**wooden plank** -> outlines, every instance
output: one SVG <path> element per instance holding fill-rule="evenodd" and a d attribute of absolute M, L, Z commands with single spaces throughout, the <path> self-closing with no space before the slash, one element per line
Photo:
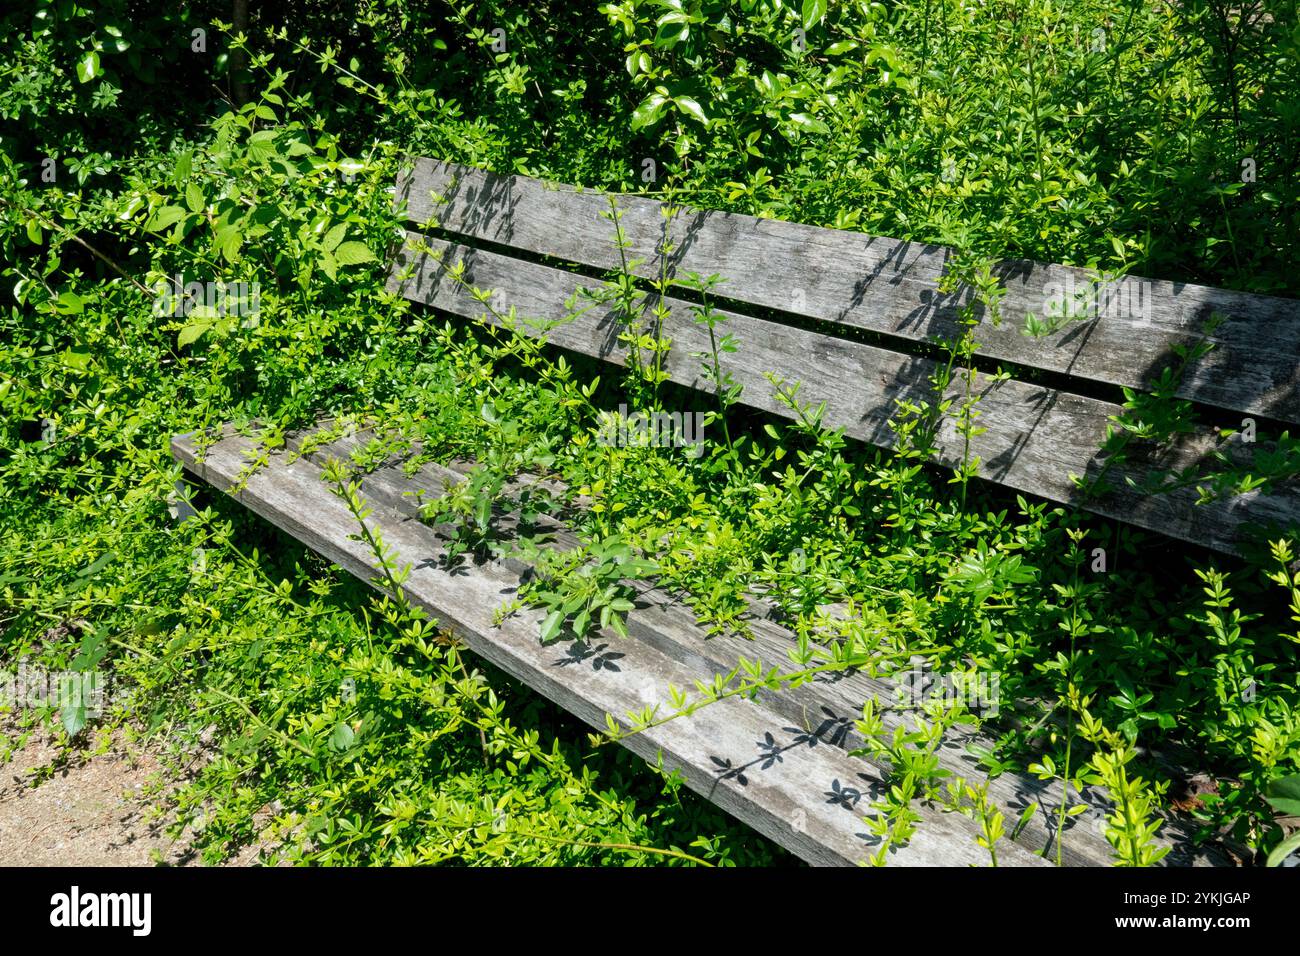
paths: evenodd
<path fill-rule="evenodd" d="M 987 430 L 972 440 L 971 452 L 981 460 L 980 476 L 1017 489 L 1065 503 L 1079 502 L 1089 510 L 1187 541 L 1230 552 L 1240 551 L 1240 526 L 1245 522 L 1294 524 L 1298 496 L 1294 485 L 1266 494 L 1259 490 L 1231 499 L 1197 506 L 1194 488 L 1152 496 L 1127 486 L 1120 468 L 1107 476 L 1114 493 L 1082 502 L 1070 475 L 1094 476 L 1106 467 L 1100 453 L 1110 417 L 1122 413 L 1121 406 L 1012 379 L 995 384 L 978 374 L 972 388 L 980 397 L 978 424 Z M 740 401 L 767 412 L 792 418 L 792 412 L 777 399 L 766 372 L 802 384 L 801 401 L 827 404 L 824 425 L 843 428 L 849 436 L 887 447 L 895 438 L 888 425 L 900 399 L 923 403 L 932 397 L 933 361 L 726 311 L 723 330 L 739 339 L 739 352 L 723 356 L 724 366 L 744 389 Z M 453 314 L 499 323 L 465 286 L 502 291 L 504 301 L 523 316 L 557 322 L 569 315 L 565 305 L 581 288 L 597 286 L 594 280 L 561 270 L 410 233 L 391 270 L 388 289 Z M 596 305 L 574 320 L 550 330 L 549 341 L 561 347 L 622 365 L 615 305 Z M 707 391 L 700 360 L 691 354 L 709 351 L 708 332 L 695 322 L 689 303 L 670 299 L 671 313 L 664 327 L 673 342 L 666 367 L 672 382 Z M 1205 434 L 1185 438 L 1150 463 L 1162 469 L 1183 469 L 1205 459 L 1217 445 L 1240 457 L 1267 445 L 1244 445 Z M 938 430 L 938 461 L 951 466 L 961 462 L 964 442 L 949 419 Z M 965 385 L 960 376 L 947 393 L 959 402 Z M 461 282 L 451 277 L 449 269 L 458 262 L 466 268 Z M 431 254 L 420 253 L 412 244 L 425 244 Z"/>
<path fill-rule="evenodd" d="M 700 673 L 727 673 L 741 658 L 760 659 L 770 666 L 787 666 L 787 652 L 796 645 L 795 635 L 759 612 L 748 616 L 749 638 L 728 634 L 703 635 L 690 609 L 672 596 L 644 582 L 638 582 L 638 612 L 628 621 L 631 635 Z M 766 707 L 800 728 L 847 751 L 859 748 L 864 743 L 854 724 L 865 702 L 874 698 L 881 707 L 881 718 L 887 733 L 899 726 L 914 728 L 913 713 L 891 707 L 897 700 L 895 681 L 858 672 L 840 672 L 794 688 L 759 694 Z M 989 799 L 1012 824 L 1031 803 L 1040 808 L 1014 838 L 1019 845 L 1055 858 L 1055 815 L 1047 812 L 1061 806 L 1061 784 L 1005 773 L 989 782 Z M 368 474 L 364 483 L 366 498 L 407 517 L 418 515 L 418 502 L 431 500 L 463 479 L 471 464 L 454 468 L 426 462 L 411 476 L 398 459 Z M 1109 865 L 1113 854 L 1101 824 L 1112 805 L 1096 788 L 1086 787 L 1081 794 L 1071 794 L 1071 803 L 1084 802 L 1090 809 L 1067 821 L 1061 856 L 1066 866 Z M 964 726 L 949 730 L 937 755 L 940 766 L 955 776 L 976 781 L 985 779 L 971 748 L 992 749 L 993 740 Z M 1169 817 L 1157 842 L 1171 849 L 1163 865 L 1231 865 L 1231 859 L 1216 846 L 1193 846 L 1194 827 Z M 372 441 L 373 432 L 348 434 L 307 454 L 321 467 L 333 457 L 349 460 Z M 536 523 L 537 532 L 549 534 L 556 549 L 573 549 L 580 542 L 562 523 L 542 516 Z M 500 529 L 506 544 L 511 534 L 510 516 L 503 516 Z M 285 446 L 297 451 L 301 446 L 301 435 L 288 435 Z M 528 569 L 520 562 L 505 562 L 521 575 Z"/>
<path fill-rule="evenodd" d="M 1143 387 L 1172 360 L 1172 346 L 1196 340 L 1212 312 L 1228 317 L 1212 338 L 1217 347 L 1186 374 L 1180 396 L 1227 409 L 1300 423 L 1300 301 L 1231 291 L 1186 283 L 1127 277 L 1117 283 L 1099 318 L 1075 323 L 1041 341 L 1020 333 L 1027 313 L 1045 316 L 1048 299 L 1089 288 L 1089 275 L 1080 269 L 1013 259 L 994 270 L 1006 285 L 1001 327 L 985 322 L 976 334 L 984 356 L 1115 385 Z M 645 260 L 635 270 L 638 276 L 720 274 L 726 279 L 718 293 L 743 304 L 771 308 L 917 342 L 957 336 L 954 320 L 962 296 L 940 294 L 937 285 L 953 254 L 941 247 L 723 212 L 680 210 L 666 230 L 674 245 L 666 255 L 659 252 L 666 233 L 663 203 L 643 196 L 618 196 L 629 257 Z M 421 158 L 397 180 L 396 202 L 414 223 L 430 221 L 450 232 L 604 270 L 619 267 L 606 194 Z"/>
<path fill-rule="evenodd" d="M 666 769 L 681 771 L 689 787 L 811 864 L 843 865 L 861 862 L 873 849 L 861 816 L 884 783 L 879 769 L 805 734 L 791 732 L 782 718 L 756 703 L 736 697 L 625 740 L 625 746 L 649 761 L 662 755 Z M 710 675 L 683 665 L 640 640 L 602 634 L 597 642 L 544 646 L 537 640 L 540 614 L 527 609 L 496 625 L 493 612 L 516 594 L 520 576 L 500 561 L 445 570 L 443 539 L 436 530 L 379 505 L 373 515 L 399 562 L 412 568 L 404 589 L 410 598 L 477 653 L 592 726 L 603 729 L 607 712 L 617 717 L 666 699 L 669 682 L 683 688 Z M 304 457 L 290 463 L 277 451 L 267 466 L 248 475 L 235 495 L 236 500 L 349 572 L 368 582 L 376 576 L 373 557 L 354 537 L 358 526 L 345 505 L 321 481 L 321 468 Z M 889 854 L 893 865 L 980 865 L 988 858 L 975 843 L 976 828 L 966 817 L 921 806 L 922 822 L 912 840 Z M 194 436 L 177 436 L 171 451 L 189 472 L 223 490 L 231 489 L 244 473 L 250 441 L 238 435 L 221 438 L 198 460 Z M 999 848 L 1002 865 L 1046 865 L 1045 861 L 1013 843 Z M 833 799 L 847 787 L 862 795 L 855 803 Z"/>

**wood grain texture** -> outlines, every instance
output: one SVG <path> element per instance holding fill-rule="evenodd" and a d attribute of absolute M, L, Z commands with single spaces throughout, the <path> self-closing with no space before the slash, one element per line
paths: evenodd
<path fill-rule="evenodd" d="M 1088 289 L 1092 280 L 1083 269 L 1020 260 L 1003 262 L 994 270 L 1006 286 L 1000 327 L 986 320 L 976 334 L 984 356 L 1118 386 L 1143 387 L 1173 359 L 1172 347 L 1198 339 L 1212 312 L 1227 318 L 1211 338 L 1217 346 L 1184 377 L 1181 396 L 1221 408 L 1300 423 L 1300 301 L 1130 276 L 1116 283 L 1092 320 L 1075 322 L 1045 339 L 1029 339 L 1020 332 L 1028 313 L 1044 317 L 1050 300 Z M 719 293 L 735 301 L 915 341 L 955 337 L 955 312 L 967 293 L 941 294 L 937 285 L 952 257 L 951 251 L 941 247 L 723 212 L 681 209 L 668 221 L 663 203 L 646 197 L 625 194 L 617 198 L 631 258 L 643 260 L 634 270 L 641 276 L 700 274 L 725 277 Z M 398 178 L 395 202 L 413 223 L 432 221 L 449 232 L 603 270 L 619 267 L 607 194 L 421 158 Z"/>
<path fill-rule="evenodd" d="M 1288 526 L 1296 521 L 1299 490 L 1293 482 L 1268 493 L 1259 490 L 1227 500 L 1198 505 L 1193 487 L 1153 496 L 1127 484 L 1126 477 L 1141 482 L 1148 468 L 1172 471 L 1207 461 L 1215 447 L 1243 460 L 1268 446 L 1224 441 L 1208 430 L 1149 456 L 1141 468 L 1106 472 L 1114 493 L 1082 501 L 1071 475 L 1095 477 L 1108 469 L 1101 452 L 1110 418 L 1122 412 L 1118 405 L 1013 379 L 997 383 L 978 373 L 972 390 L 980 396 L 978 425 L 987 430 L 972 440 L 971 453 L 980 459 L 980 477 L 1056 501 L 1081 504 L 1086 509 L 1187 541 L 1229 552 L 1240 552 L 1243 524 Z M 741 402 L 768 412 L 792 418 L 790 410 L 778 400 L 767 373 L 802 384 L 801 401 L 827 404 L 823 424 L 874 444 L 888 446 L 895 438 L 888 424 L 901 398 L 920 403 L 932 397 L 933 361 L 723 310 L 726 321 L 720 328 L 738 338 L 739 350 L 723 357 L 724 366 L 743 388 Z M 453 314 L 500 324 L 500 319 L 472 295 L 468 287 L 500 292 L 503 304 L 516 308 L 520 316 L 553 324 L 545 333 L 556 346 L 619 364 L 624 363 L 614 304 L 595 304 L 580 291 L 600 285 L 591 278 L 408 232 L 408 243 L 397 253 L 389 277 L 389 290 Z M 668 300 L 672 311 L 664 330 L 673 342 L 666 367 L 672 382 L 707 391 L 698 354 L 709 351 L 708 332 L 695 322 L 688 302 Z M 962 460 L 964 443 L 952 420 L 944 420 L 938 434 L 939 463 L 954 465 Z M 966 383 L 959 376 L 947 396 L 959 400 Z M 560 325 L 573 311 L 566 303 L 586 310 Z M 452 276 L 457 266 L 464 266 L 460 280 Z"/>
<path fill-rule="evenodd" d="M 850 865 L 871 854 L 873 840 L 861 818 L 884 783 L 879 769 L 809 735 L 757 702 L 734 698 L 625 740 L 625 746 L 650 762 L 662 757 L 666 768 L 679 771 L 692 789 L 808 862 L 818 865 Z M 606 713 L 619 717 L 667 698 L 669 682 L 683 688 L 711 675 L 667 656 L 643 640 L 602 635 L 585 643 L 573 641 L 543 647 L 537 639 L 540 614 L 526 610 L 495 626 L 492 613 L 516 593 L 520 575 L 500 561 L 446 570 L 439 532 L 378 505 L 370 520 L 380 523 L 385 541 L 412 571 L 403 588 L 411 600 L 483 657 L 595 728 L 604 728 Z M 358 527 L 349 511 L 321 480 L 321 467 L 305 457 L 288 463 L 283 452 L 275 452 L 267 465 L 248 476 L 234 496 L 240 503 L 364 581 L 376 574 L 367 546 L 353 539 Z M 975 844 L 976 829 L 967 817 L 920 806 L 923 819 L 914 838 L 889 854 L 892 865 L 978 865 L 987 861 L 987 854 Z M 198 460 L 193 436 L 176 436 L 171 451 L 189 472 L 223 490 L 231 488 L 244 470 L 249 440 L 240 436 L 222 437 Z M 1004 865 L 1046 865 L 1042 859 L 1014 844 L 1005 844 L 1000 858 Z M 854 801 L 839 799 L 847 787 L 859 796 Z"/>
<path fill-rule="evenodd" d="M 776 622 L 758 600 L 747 619 L 750 637 L 727 634 L 704 635 L 690 609 L 679 599 L 645 582 L 636 582 L 638 609 L 628 620 L 630 634 L 699 673 L 727 673 L 743 658 L 761 660 L 768 666 L 789 667 L 787 652 L 797 644 L 794 634 Z M 815 681 L 778 692 L 761 692 L 760 701 L 795 727 L 841 749 L 854 750 L 864 744 L 855 724 L 866 700 L 876 699 L 887 733 L 899 726 L 914 728 L 914 711 L 897 707 L 896 682 L 857 671 L 822 675 Z M 1060 783 L 1009 773 L 989 781 L 989 798 L 1009 822 L 1017 821 L 1029 805 L 1039 808 L 1013 839 L 1023 847 L 1055 857 L 1055 811 L 1063 797 Z M 362 485 L 367 499 L 410 518 L 418 514 L 418 502 L 431 500 L 463 479 L 473 463 L 458 462 L 448 466 L 427 462 L 408 475 L 402 458 L 396 458 L 367 475 Z M 1081 794 L 1071 793 L 1071 803 L 1084 802 L 1090 809 L 1067 820 L 1061 858 L 1066 866 L 1109 865 L 1113 854 L 1100 823 L 1113 807 L 1101 792 L 1087 786 Z M 964 727 L 951 728 L 936 756 L 941 766 L 955 776 L 978 782 L 985 778 L 972 749 L 992 750 L 993 739 Z M 1231 865 L 1231 860 L 1219 847 L 1192 845 L 1194 828 L 1169 817 L 1156 843 L 1171 848 L 1163 866 Z M 367 456 L 358 455 L 375 439 L 372 431 L 347 434 L 307 454 L 321 467 L 333 457 L 362 462 Z M 541 516 L 531 531 L 548 534 L 553 548 L 565 550 L 579 546 L 578 540 L 562 522 Z M 513 531 L 512 515 L 500 514 L 497 528 L 503 543 L 509 544 Z M 285 444 L 294 451 L 301 447 L 301 435 L 288 435 Z M 508 559 L 505 563 L 521 575 L 528 566 Z M 536 477 L 521 476 L 519 483 L 536 484 Z"/>

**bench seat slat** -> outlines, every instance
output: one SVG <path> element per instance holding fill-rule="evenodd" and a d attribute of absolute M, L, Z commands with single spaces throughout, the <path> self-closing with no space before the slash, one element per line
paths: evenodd
<path fill-rule="evenodd" d="M 875 766 L 792 730 L 789 721 L 754 702 L 737 696 L 625 740 L 626 747 L 652 763 L 662 754 L 666 769 L 680 771 L 690 788 L 808 862 L 818 865 L 853 865 L 873 852 L 862 818 L 884 778 Z M 369 521 L 378 523 L 399 564 L 412 568 L 403 588 L 410 598 L 475 652 L 593 727 L 603 730 L 607 713 L 617 717 L 667 699 L 669 682 L 687 690 L 712 674 L 666 655 L 643 640 L 604 634 L 594 643 L 605 645 L 599 654 L 570 643 L 544 646 L 538 640 L 540 612 L 524 609 L 496 625 L 493 612 L 516 594 L 520 575 L 501 561 L 444 569 L 445 539 L 434 529 L 377 504 Z M 284 452 L 273 452 L 268 465 L 249 475 L 234 495 L 240 503 L 360 579 L 371 582 L 378 574 L 350 512 L 321 479 L 321 466 L 305 457 L 289 462 Z M 890 854 L 890 865 L 983 865 L 988 855 L 974 843 L 978 829 L 967 817 L 918 805 L 923 818 L 913 839 Z M 253 441 L 233 434 L 214 443 L 200 460 L 193 436 L 175 436 L 171 453 L 190 473 L 227 492 L 240 482 Z M 1025 848 L 1005 840 L 998 848 L 1003 865 L 1048 865 Z M 827 797 L 848 787 L 864 793 L 860 806 L 846 806 Z M 362 480 L 362 496 L 374 500 L 374 482 Z M 743 775 L 727 772 L 726 768 L 744 768 Z"/>
<path fill-rule="evenodd" d="M 679 599 L 643 581 L 637 585 L 637 611 L 628 620 L 630 634 L 700 674 L 728 673 L 741 658 L 784 664 L 797 641 L 793 633 L 772 618 L 757 602 L 748 618 L 748 636 L 724 632 L 703 637 L 694 613 Z M 890 706 L 898 699 L 896 682 L 859 672 L 828 674 L 803 685 L 758 694 L 764 706 L 833 746 L 852 751 L 865 745 L 855 723 L 866 700 L 874 699 L 882 704 L 879 715 L 887 734 L 899 726 L 916 729 L 911 711 Z M 409 476 L 403 465 L 393 461 L 371 472 L 364 481 L 368 500 L 409 518 L 419 515 L 418 501 L 427 501 L 463 480 L 472 463 L 457 462 L 455 468 L 427 462 Z M 1084 801 L 1091 809 L 1071 819 L 1062 848 L 1062 862 L 1068 866 L 1110 865 L 1114 853 L 1097 823 L 1112 809 L 1096 787 L 1087 786 L 1071 795 L 1071 802 Z M 988 798 L 1009 820 L 1019 820 L 1024 809 L 1034 801 L 1047 808 L 1059 806 L 1063 790 L 1058 780 L 1043 781 L 1006 772 L 988 781 Z M 949 729 L 935 755 L 940 765 L 959 778 L 984 779 L 974 752 L 994 750 L 994 739 L 961 725 Z M 1193 845 L 1193 827 L 1170 817 L 1156 840 L 1172 850 L 1163 865 L 1227 865 L 1231 861 L 1217 847 Z M 306 454 L 321 467 L 334 456 L 346 461 L 366 449 L 376 434 L 368 431 L 347 434 Z M 1045 813 L 1036 813 L 1015 832 L 1015 843 L 1055 856 L 1055 839 Z M 544 516 L 533 519 L 532 530 L 549 535 L 550 546 L 564 551 L 579 546 L 578 537 L 557 521 Z M 516 526 L 514 516 L 501 515 L 499 531 L 508 542 Z M 286 434 L 286 448 L 300 450 L 304 434 Z M 521 574 L 527 569 L 521 561 L 507 560 L 507 565 Z M 1186 772 L 1171 764 L 1173 772 Z"/>

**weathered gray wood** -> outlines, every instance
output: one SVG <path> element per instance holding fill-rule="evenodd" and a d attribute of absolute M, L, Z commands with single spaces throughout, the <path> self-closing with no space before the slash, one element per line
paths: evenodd
<path fill-rule="evenodd" d="M 629 620 L 630 634 L 699 673 L 727 673 L 743 658 L 763 661 L 768 666 L 788 666 L 787 652 L 797 643 L 794 634 L 759 612 L 748 615 L 749 638 L 724 633 L 704 637 L 689 607 L 657 588 L 643 582 L 637 583 L 638 611 Z M 845 750 L 857 749 L 864 743 L 854 724 L 866 700 L 875 699 L 881 707 L 881 718 L 886 730 L 914 726 L 911 711 L 890 709 L 896 699 L 896 682 L 858 672 L 840 672 L 779 692 L 762 692 L 759 697 L 767 708 L 790 721 L 798 729 Z M 1020 845 L 1054 859 L 1056 815 L 1063 795 L 1060 783 L 1005 773 L 989 782 L 989 799 L 1012 824 L 1031 803 L 1040 808 L 1014 838 Z M 362 485 L 367 498 L 409 518 L 418 515 L 419 502 L 432 500 L 463 479 L 471 463 L 450 467 L 428 462 L 409 476 L 398 460 L 368 473 Z M 1086 787 L 1081 794 L 1071 794 L 1071 803 L 1085 802 L 1091 809 L 1067 820 L 1061 855 L 1064 865 L 1108 865 L 1113 854 L 1100 825 L 1112 806 L 1095 788 Z M 991 749 L 993 741 L 985 735 L 960 726 L 949 731 L 937 755 L 940 765 L 956 777 L 977 781 L 985 779 L 971 748 Z M 1230 858 L 1216 847 L 1191 845 L 1193 828 L 1170 816 L 1157 842 L 1171 849 L 1163 865 L 1230 865 Z M 333 457 L 349 460 L 375 439 L 371 431 L 348 434 L 307 454 L 322 467 Z M 543 517 L 536 522 L 537 531 L 547 533 L 556 549 L 576 548 L 578 541 L 562 523 Z M 507 544 L 512 533 L 511 516 L 503 515 L 499 531 Z M 300 449 L 302 435 L 285 436 L 287 448 Z M 506 564 L 522 574 L 527 566 L 507 560 Z M 530 476 L 519 483 L 537 483 Z"/>
<path fill-rule="evenodd" d="M 861 817 L 883 780 L 880 770 L 804 733 L 790 733 L 783 719 L 756 702 L 733 698 L 627 739 L 624 745 L 649 761 L 662 756 L 666 768 L 680 771 L 692 789 L 812 864 L 850 865 L 868 857 L 872 843 Z M 619 717 L 666 699 L 669 683 L 683 688 L 712 675 L 676 661 L 639 639 L 604 636 L 584 644 L 542 646 L 537 639 L 540 614 L 527 609 L 495 625 L 492 613 L 516 593 L 520 575 L 499 561 L 448 571 L 443 567 L 444 545 L 438 531 L 377 505 L 372 516 L 401 564 L 412 568 L 404 588 L 409 597 L 474 651 L 594 727 L 604 728 L 606 713 Z M 239 435 L 221 438 L 198 460 L 194 436 L 177 436 L 171 452 L 191 473 L 225 491 L 240 482 L 235 500 L 364 581 L 376 577 L 372 556 L 356 537 L 357 525 L 349 511 L 321 480 L 321 468 L 306 457 L 288 463 L 282 452 L 271 453 L 270 464 L 247 475 L 245 452 L 252 443 Z M 920 807 L 923 820 L 912 840 L 889 855 L 894 865 L 965 865 L 986 863 L 986 853 L 975 844 L 976 827 L 962 815 Z M 1045 861 L 1013 843 L 1000 848 L 1003 865 L 1045 865 Z M 833 798 L 849 786 L 864 795 L 854 807 Z"/>
<path fill-rule="evenodd" d="M 1228 319 L 1211 337 L 1217 347 L 1185 375 L 1181 396 L 1223 408 L 1300 423 L 1300 301 L 1127 276 L 1114 289 L 1126 298 L 1143 293 L 1141 314 L 1106 314 L 1035 341 L 1020 334 L 1027 312 L 1043 317 L 1054 288 L 1088 289 L 1089 275 L 1082 269 L 1009 260 L 995 270 L 1006 286 L 1001 327 L 985 322 L 976 334 L 982 355 L 1096 381 L 1141 388 L 1172 360 L 1172 346 L 1196 340 L 1212 312 Z M 633 270 L 640 276 L 718 274 L 726 280 L 717 292 L 737 302 L 779 310 L 917 341 L 957 335 L 954 317 L 963 296 L 940 294 L 937 283 L 952 258 L 950 249 L 724 212 L 680 210 L 669 222 L 662 202 L 627 194 L 617 199 L 630 258 L 644 260 Z M 432 221 L 449 232 L 605 270 L 619 267 L 606 194 L 421 158 L 398 179 L 396 199 L 412 222 Z"/>
<path fill-rule="evenodd" d="M 1242 522 L 1292 524 L 1298 511 L 1295 487 L 1198 505 L 1192 488 L 1152 496 L 1125 484 L 1126 471 L 1106 475 L 1115 492 L 1082 502 L 1071 475 L 1093 477 L 1106 468 L 1100 453 L 1110 418 L 1123 412 L 1117 405 L 1012 379 L 995 384 L 978 374 L 972 391 L 980 396 L 978 425 L 987 430 L 972 439 L 971 452 L 980 459 L 981 476 L 1016 489 L 1063 502 L 1078 502 L 1089 510 L 1188 541 L 1233 553 L 1239 551 Z M 800 401 L 827 404 L 823 425 L 843 428 L 850 436 L 881 445 L 892 445 L 894 435 L 887 423 L 895 414 L 899 398 L 924 403 L 934 395 L 930 380 L 937 367 L 933 361 L 726 311 L 723 329 L 739 339 L 739 351 L 723 356 L 724 366 L 743 387 L 741 402 L 789 418 L 792 412 L 777 399 L 767 372 L 801 384 Z M 521 316 L 557 322 L 571 315 L 567 301 L 587 310 L 546 332 L 553 344 L 622 365 L 624 358 L 614 304 L 584 305 L 577 290 L 599 284 L 565 271 L 410 233 L 390 272 L 389 288 L 409 298 L 455 314 L 500 324 L 499 317 L 472 296 L 469 287 L 500 291 L 502 304 L 515 307 Z M 672 382 L 708 390 L 697 354 L 709 351 L 708 332 L 695 322 L 689 303 L 669 299 L 673 311 L 664 328 L 672 343 L 666 367 Z M 1266 445 L 1246 445 L 1205 434 L 1183 438 L 1151 463 L 1162 469 L 1190 467 L 1218 447 L 1240 457 Z M 964 441 L 950 419 L 943 422 L 938 435 L 939 461 L 953 466 L 962 460 Z M 947 395 L 959 401 L 966 386 L 960 376 Z M 462 279 L 452 278 L 451 268 L 463 263 Z"/>

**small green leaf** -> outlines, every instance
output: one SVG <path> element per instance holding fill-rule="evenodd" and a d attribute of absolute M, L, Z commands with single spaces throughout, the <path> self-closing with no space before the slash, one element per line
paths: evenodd
<path fill-rule="evenodd" d="M 276 154 L 277 150 L 275 142 L 278 130 L 263 130 L 255 133 L 249 138 L 248 149 L 249 156 L 256 162 L 261 162 Z"/>
<path fill-rule="evenodd" d="M 60 361 L 66 367 L 78 369 L 83 371 L 90 367 L 92 360 L 92 355 L 89 349 L 83 345 L 75 345 L 63 351 L 60 355 Z"/>
<path fill-rule="evenodd" d="M 185 195 L 185 199 L 186 205 L 192 213 L 199 213 L 206 207 L 206 201 L 202 191 L 193 181 L 186 184 Z"/>
<path fill-rule="evenodd" d="M 590 612 L 584 607 L 575 615 L 572 626 L 575 633 L 581 638 L 585 634 L 591 622 Z"/>
<path fill-rule="evenodd" d="M 356 241 L 342 242 L 333 253 L 339 264 L 345 266 L 359 264 L 376 260 L 375 256 L 364 242 Z"/>
<path fill-rule="evenodd" d="M 684 112 L 704 125 L 708 125 L 708 119 L 699 103 L 693 98 L 689 96 L 679 96 L 674 99 L 674 103 Z"/>
<path fill-rule="evenodd" d="M 830 128 L 823 122 L 815 118 L 810 114 L 801 112 L 790 114 L 789 118 L 792 123 L 809 132 L 828 133 Z"/>
<path fill-rule="evenodd" d="M 182 207 L 174 205 L 166 205 L 155 211 L 145 226 L 146 230 L 153 232 L 161 232 L 178 222 L 186 216 L 186 212 Z"/>
<path fill-rule="evenodd" d="M 327 251 L 332 251 L 336 249 L 342 241 L 346 234 L 347 228 L 346 223 L 339 223 L 329 230 L 322 239 L 322 247 Z"/>
<path fill-rule="evenodd" d="M 351 726 L 345 722 L 340 722 L 335 727 L 329 739 L 329 746 L 336 751 L 342 752 L 351 748 L 355 740 L 355 734 Z"/>
<path fill-rule="evenodd" d="M 69 736 L 74 736 L 87 724 L 87 709 L 83 694 L 77 692 L 76 699 L 65 704 L 61 711 L 61 722 Z"/>
<path fill-rule="evenodd" d="M 648 95 L 634 110 L 631 119 L 631 127 L 633 131 L 656 124 L 661 117 L 668 99 L 663 93 L 656 91 Z"/>
<path fill-rule="evenodd" d="M 58 297 L 55 305 L 55 309 L 59 314 L 68 315 L 80 314 L 84 311 L 85 301 L 81 296 L 71 292 L 63 292 Z"/>
<path fill-rule="evenodd" d="M 1293 816 L 1300 816 L 1300 774 L 1294 774 L 1269 783 L 1265 791 L 1265 799 L 1273 808 L 1285 814 Z"/>
<path fill-rule="evenodd" d="M 809 30 L 822 21 L 827 11 L 827 0 L 804 0 L 802 7 L 802 18 L 804 30 Z"/>
<path fill-rule="evenodd" d="M 559 633 L 563 623 L 564 618 L 562 612 L 558 609 L 550 612 L 543 621 L 541 626 L 540 639 L 544 642 L 551 640 Z"/>
<path fill-rule="evenodd" d="M 1279 867 L 1290 854 L 1300 849 L 1300 831 L 1293 833 L 1270 853 L 1266 861 L 1267 867 Z"/>
<path fill-rule="evenodd" d="M 654 46 L 663 49 L 670 49 L 678 43 L 689 37 L 690 25 L 688 16 L 683 11 L 673 11 L 658 18 Z"/>
<path fill-rule="evenodd" d="M 182 347 L 193 343 L 210 327 L 210 323 L 195 323 L 182 328 L 178 336 L 178 347 Z"/>
<path fill-rule="evenodd" d="M 89 82 L 101 73 L 99 54 L 93 50 L 86 53 L 77 63 L 76 70 L 78 78 L 81 83 Z"/>
<path fill-rule="evenodd" d="M 240 249 L 243 242 L 243 233 L 237 226 L 229 225 L 217 229 L 216 240 L 220 252 L 226 260 L 233 263 L 238 259 Z"/>
<path fill-rule="evenodd" d="M 113 551 L 108 551 L 93 562 L 86 568 L 76 573 L 75 577 L 80 578 L 90 578 L 106 567 L 115 559 L 116 555 Z"/>

